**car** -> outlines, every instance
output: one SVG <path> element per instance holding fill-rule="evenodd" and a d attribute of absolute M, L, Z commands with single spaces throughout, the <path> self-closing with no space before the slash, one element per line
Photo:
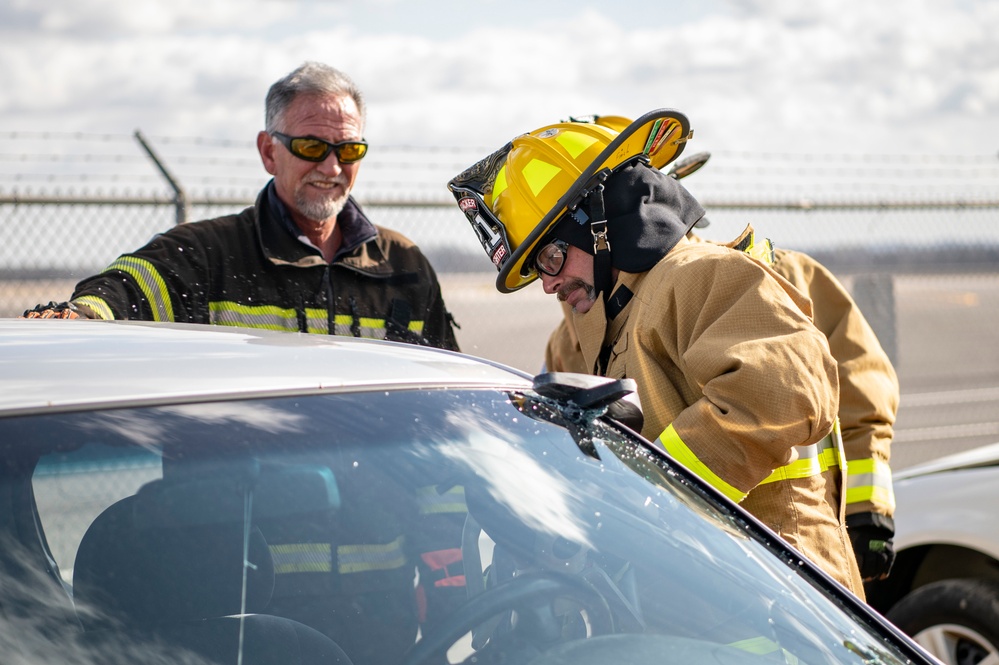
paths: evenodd
<path fill-rule="evenodd" d="M 897 558 L 887 579 L 869 584 L 867 590 L 868 600 L 899 627 L 910 634 L 942 662 L 952 665 L 999 663 L 999 516 L 995 513 L 999 502 L 999 444 L 993 444 L 943 457 L 895 472 L 894 477 Z"/>
<path fill-rule="evenodd" d="M 0 649 L 6 661 L 38 663 L 357 663 L 362 665 L 624 663 L 932 663 L 923 649 L 750 516 L 638 435 L 640 416 L 632 381 L 554 373 L 535 376 L 458 353 L 397 343 L 217 326 L 130 322 L 0 319 Z"/>

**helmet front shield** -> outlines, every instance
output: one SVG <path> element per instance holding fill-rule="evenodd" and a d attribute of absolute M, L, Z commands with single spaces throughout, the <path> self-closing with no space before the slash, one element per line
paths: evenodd
<path fill-rule="evenodd" d="M 492 212 L 483 197 L 490 193 L 497 174 L 512 146 L 512 142 L 476 163 L 448 182 L 448 187 L 455 198 L 460 209 L 465 215 L 484 250 L 499 271 L 512 252 L 504 224 Z"/>

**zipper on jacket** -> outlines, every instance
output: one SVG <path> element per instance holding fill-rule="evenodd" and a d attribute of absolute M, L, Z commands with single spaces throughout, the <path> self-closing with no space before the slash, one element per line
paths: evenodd
<path fill-rule="evenodd" d="M 360 324 L 355 297 L 352 294 L 349 299 L 350 306 L 351 324 L 350 330 L 353 337 L 361 337 Z"/>
<path fill-rule="evenodd" d="M 327 317 L 328 335 L 335 335 L 335 300 L 332 279 L 332 273 L 331 266 L 327 264 L 325 268 L 324 278 L 327 300 Z"/>
<path fill-rule="evenodd" d="M 299 297 L 299 306 L 296 312 L 299 332 L 308 333 L 308 325 L 307 308 L 305 294 L 301 293 Z"/>

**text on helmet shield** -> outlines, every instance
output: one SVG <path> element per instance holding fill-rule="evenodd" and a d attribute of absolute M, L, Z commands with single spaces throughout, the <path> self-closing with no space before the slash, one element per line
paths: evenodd
<path fill-rule="evenodd" d="M 496 249 L 496 251 L 492 254 L 491 259 L 493 264 L 499 267 L 507 254 L 505 247 L 501 243 Z"/>

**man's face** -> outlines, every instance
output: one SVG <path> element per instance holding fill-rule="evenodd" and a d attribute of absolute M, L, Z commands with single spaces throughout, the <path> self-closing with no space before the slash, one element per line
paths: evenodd
<path fill-rule="evenodd" d="M 295 156 L 280 142 L 265 132 L 260 132 L 257 141 L 258 149 L 267 172 L 273 175 L 277 194 L 289 209 L 295 221 L 323 222 L 336 217 L 345 204 L 355 182 L 360 163 L 341 164 L 333 150 L 322 163 L 310 162 Z M 277 130 L 294 137 L 311 136 L 333 143 L 362 139 L 363 126 L 361 116 L 354 100 L 348 96 L 312 95 L 305 94 L 297 96 L 285 112 Z"/>
<path fill-rule="evenodd" d="M 586 313 L 593 305 L 597 296 L 594 286 L 594 257 L 573 245 L 569 245 L 566 250 L 566 255 L 564 264 L 558 275 L 552 276 L 541 272 L 541 279 L 545 293 L 556 294 L 559 301 L 567 302 L 577 313 Z"/>

